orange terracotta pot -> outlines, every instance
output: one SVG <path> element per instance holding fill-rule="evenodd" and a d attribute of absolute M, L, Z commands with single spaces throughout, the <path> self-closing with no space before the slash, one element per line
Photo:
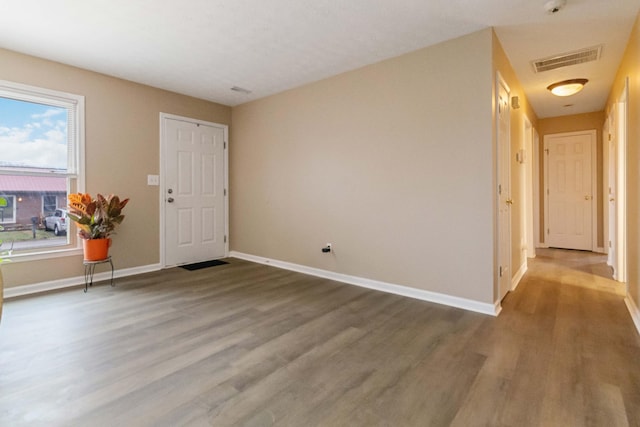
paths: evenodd
<path fill-rule="evenodd" d="M 89 261 L 96 261 L 103 260 L 108 258 L 108 251 L 111 244 L 111 238 L 106 238 L 104 239 L 83 239 L 84 260 Z"/>

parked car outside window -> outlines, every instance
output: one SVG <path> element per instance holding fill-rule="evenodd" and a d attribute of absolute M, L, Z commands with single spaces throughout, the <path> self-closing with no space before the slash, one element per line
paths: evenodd
<path fill-rule="evenodd" d="M 45 217 L 43 222 L 45 230 L 53 230 L 54 234 L 58 236 L 62 234 L 66 234 L 67 230 L 68 217 L 67 216 L 67 210 L 61 209 L 56 209 L 53 215 Z"/>

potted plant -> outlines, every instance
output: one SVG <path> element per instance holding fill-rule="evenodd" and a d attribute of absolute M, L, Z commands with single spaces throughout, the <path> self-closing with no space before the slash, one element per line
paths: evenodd
<path fill-rule="evenodd" d="M 115 227 L 123 221 L 124 217 L 122 211 L 128 202 L 128 198 L 121 201 L 119 197 L 112 194 L 106 197 L 98 193 L 94 200 L 89 194 L 75 193 L 68 196 L 69 202 L 68 217 L 78 224 L 79 230 L 78 235 L 83 239 L 84 259 L 90 261 L 102 260 L 108 258 L 108 249 L 111 243 L 110 235 L 114 232 Z"/>

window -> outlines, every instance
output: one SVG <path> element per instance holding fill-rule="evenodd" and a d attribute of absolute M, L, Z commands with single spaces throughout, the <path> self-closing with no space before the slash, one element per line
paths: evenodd
<path fill-rule="evenodd" d="M 57 203 L 57 197 L 54 195 L 43 195 L 42 198 L 42 210 L 44 214 L 48 214 L 55 211 L 58 206 Z"/>
<path fill-rule="evenodd" d="M 0 193 L 0 224 L 10 224 L 15 222 L 16 215 L 15 208 L 15 196 Z"/>
<path fill-rule="evenodd" d="M 14 254 L 35 252 L 39 253 L 75 247 L 77 242 L 71 234 L 53 233 L 53 229 L 47 226 L 47 218 L 55 215 L 57 209 L 65 207 L 68 193 L 83 191 L 83 161 L 84 97 L 0 80 L 0 169 L 0 206 L 4 197 L 7 206 L 0 207 L 0 222 L 5 227 L 0 233 L 0 240 L 14 242 Z"/>

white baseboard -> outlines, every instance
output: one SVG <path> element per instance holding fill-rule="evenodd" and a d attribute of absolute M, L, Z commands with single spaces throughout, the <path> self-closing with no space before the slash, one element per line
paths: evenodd
<path fill-rule="evenodd" d="M 511 290 L 511 291 L 515 291 L 521 280 L 528 269 L 528 266 L 526 260 L 525 261 L 521 266 L 514 276 L 512 277 Z"/>
<path fill-rule="evenodd" d="M 636 305 L 632 298 L 628 295 L 625 299 L 625 303 L 627 307 L 636 328 L 639 334 L 640 334 L 640 310 Z"/>
<path fill-rule="evenodd" d="M 84 285 L 85 281 L 84 275 L 74 277 L 49 281 L 28 285 L 5 288 L 3 294 L 5 299 L 21 296 L 39 293 L 54 290 L 72 287 L 80 285 Z M 161 264 L 153 264 L 149 265 L 116 270 L 114 270 L 114 278 L 130 276 L 160 270 Z M 111 275 L 110 271 L 95 274 L 93 278 L 95 282 L 111 279 Z"/>
<path fill-rule="evenodd" d="M 231 251 L 228 256 L 236 258 L 310 275 L 380 291 L 417 299 L 463 309 L 493 316 L 497 316 L 500 310 L 499 304 L 484 303 L 472 300 L 390 283 L 354 276 L 329 271 L 292 263 L 256 256 L 235 251 Z"/>

